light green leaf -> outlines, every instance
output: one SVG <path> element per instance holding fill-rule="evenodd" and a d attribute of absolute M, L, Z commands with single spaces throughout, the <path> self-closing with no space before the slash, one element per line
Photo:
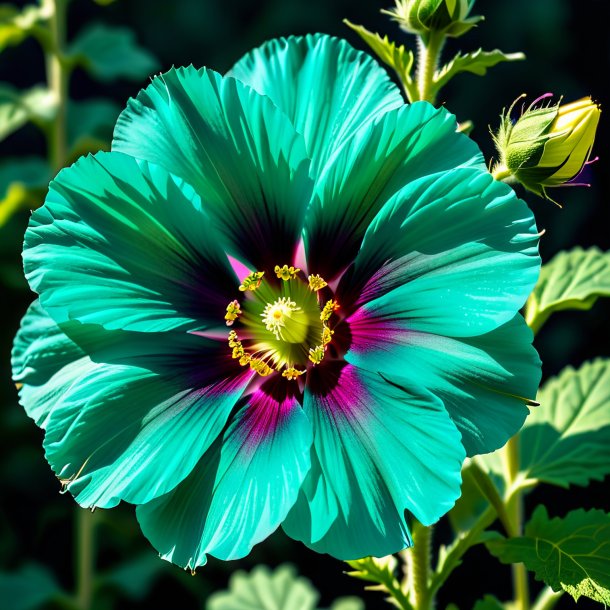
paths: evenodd
<path fill-rule="evenodd" d="M 382 38 L 378 33 L 374 33 L 360 25 L 356 25 L 345 19 L 344 23 L 358 34 L 384 63 L 394 69 L 405 89 L 410 101 L 414 101 L 419 99 L 417 87 L 411 75 L 411 71 L 414 63 L 414 56 L 412 51 L 405 49 L 404 45 L 397 46 L 396 43 L 390 41 L 387 35 Z"/>
<path fill-rule="evenodd" d="M 30 5 L 26 6 L 20 10 L 10 4 L 0 4 L 0 52 L 9 46 L 14 46 L 19 44 L 28 37 L 37 31 L 39 25 L 50 17 L 53 9 L 51 3 L 43 2 L 39 5 Z"/>
<path fill-rule="evenodd" d="M 365 610 L 365 606 L 363 601 L 357 597 L 343 597 L 338 599 L 331 605 L 330 610 Z"/>
<path fill-rule="evenodd" d="M 448 83 L 453 77 L 462 72 L 469 72 L 480 76 L 485 75 L 488 69 L 502 62 L 506 62 L 517 61 L 525 59 L 524 53 L 505 53 L 497 49 L 490 51 L 479 50 L 469 53 L 463 54 L 459 53 L 449 62 L 443 66 L 435 73 L 434 80 L 434 90 L 438 91 Z"/>
<path fill-rule="evenodd" d="M 307 579 L 296 576 L 294 568 L 288 565 L 282 565 L 272 572 L 265 566 L 257 566 L 248 574 L 238 570 L 231 578 L 228 591 L 214 594 L 208 599 L 207 610 L 314 610 L 319 595 Z"/>
<path fill-rule="evenodd" d="M 491 595 L 485 595 L 482 599 L 477 601 L 474 606 L 472 610 L 504 610 L 504 606 L 495 596 Z"/>
<path fill-rule="evenodd" d="M 528 570 L 533 571 L 536 579 L 543 581 L 555 591 L 566 591 L 577 601 L 582 596 L 588 597 L 607 606 L 610 602 L 610 515 L 600 510 L 586 511 L 582 509 L 570 512 L 565 518 L 549 519 L 547 511 L 543 506 L 539 506 L 526 526 L 524 537 L 492 540 L 487 543 L 488 549 L 504 563 L 524 563 Z"/>
<path fill-rule="evenodd" d="M 122 78 L 139 81 L 144 79 L 157 70 L 159 65 L 157 61 L 149 52 L 138 45 L 133 32 L 127 28 L 121 27 L 112 27 L 101 24 L 95 24 L 88 27 L 77 35 L 70 47 L 68 55 L 76 65 L 80 65 L 95 77 L 104 82 Z"/>
<path fill-rule="evenodd" d="M 101 150 L 109 150 L 114 125 L 121 110 L 119 106 L 110 100 L 102 99 L 91 99 L 83 101 L 70 101 L 68 115 L 68 140 L 71 158 L 75 159 L 90 152 Z"/>
<path fill-rule="evenodd" d="M 543 265 L 538 282 L 528 300 L 526 307 L 526 319 L 532 330 L 537 331 L 553 312 L 561 310 L 572 309 L 588 310 L 600 296 L 610 297 L 610 252 L 602 252 L 596 247 L 586 250 L 579 248 L 557 254 L 549 263 Z"/>
<path fill-rule="evenodd" d="M 60 588 L 52 574 L 43 567 L 38 565 L 29 565 L 16 572 L 11 573 L 5 572 L 0 572 L 0 598 L 3 610 L 32 610 L 39 608 L 62 595 Z"/>
<path fill-rule="evenodd" d="M 54 118 L 56 110 L 56 102 L 53 93 L 43 86 L 36 86 L 28 90 L 20 91 L 6 83 L 0 83 L 0 142 L 4 139 L 31 121 L 39 125 L 47 123 Z"/>
<path fill-rule="evenodd" d="M 37 207 L 44 201 L 44 195 L 49 182 L 52 176 L 52 171 L 46 160 L 40 157 L 24 157 L 9 159 L 0 164 L 0 227 L 4 226 L 9 219 L 17 210 L 26 206 Z"/>

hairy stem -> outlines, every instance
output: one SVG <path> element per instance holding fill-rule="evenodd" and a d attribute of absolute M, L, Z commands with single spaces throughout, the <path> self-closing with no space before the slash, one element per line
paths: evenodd
<path fill-rule="evenodd" d="M 434 90 L 434 75 L 437 68 L 440 56 L 446 36 L 442 33 L 433 31 L 426 39 L 419 37 L 418 42 L 419 53 L 418 54 L 418 60 L 417 81 L 419 93 L 419 99 L 427 101 L 434 104 L 436 99 L 436 93 Z"/>

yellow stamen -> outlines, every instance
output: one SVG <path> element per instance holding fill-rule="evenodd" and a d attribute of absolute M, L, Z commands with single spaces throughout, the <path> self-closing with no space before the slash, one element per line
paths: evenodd
<path fill-rule="evenodd" d="M 327 322 L 335 311 L 339 310 L 339 305 L 337 301 L 330 299 L 324 306 L 320 314 L 320 318 L 323 322 Z"/>
<path fill-rule="evenodd" d="M 295 380 L 306 372 L 306 370 L 299 370 L 293 367 L 289 367 L 291 368 L 286 368 L 282 373 L 282 377 L 284 377 L 288 379 L 289 380 Z"/>
<path fill-rule="evenodd" d="M 225 318 L 227 326 L 231 326 L 238 317 L 242 313 L 239 302 L 236 299 L 228 304 L 226 311 Z"/>
<path fill-rule="evenodd" d="M 256 358 L 252 358 L 250 361 L 250 368 L 256 372 L 261 376 L 267 376 L 273 373 L 274 369 L 267 364 L 267 363 L 260 359 Z"/>
<path fill-rule="evenodd" d="M 255 272 L 251 273 L 244 279 L 242 283 L 239 287 L 239 290 L 243 292 L 246 291 L 254 291 L 260 286 L 262 279 L 264 275 L 264 271 L 260 272 Z"/>
<path fill-rule="evenodd" d="M 335 333 L 331 329 L 325 326 L 324 326 L 322 334 L 322 342 L 324 346 L 330 343 L 332 339 L 332 335 Z"/>
<path fill-rule="evenodd" d="M 301 270 L 292 266 L 284 265 L 281 267 L 277 264 L 274 269 L 274 270 L 278 278 L 286 281 L 290 280 L 295 279 L 297 275 Z"/>
<path fill-rule="evenodd" d="M 327 286 L 327 283 L 320 275 L 314 274 L 308 277 L 308 282 L 310 290 L 317 291 Z"/>
<path fill-rule="evenodd" d="M 310 348 L 308 357 L 310 361 L 315 365 L 320 363 L 324 357 L 325 349 L 323 345 L 319 345 L 314 348 Z"/>

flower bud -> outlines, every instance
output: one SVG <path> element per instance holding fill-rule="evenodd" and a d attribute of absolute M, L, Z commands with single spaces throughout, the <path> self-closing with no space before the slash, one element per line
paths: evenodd
<path fill-rule="evenodd" d="M 403 30 L 413 34 L 426 35 L 431 32 L 441 32 L 448 36 L 457 37 L 465 33 L 483 18 L 479 16 L 467 18 L 475 0 L 395 0 L 396 8 L 381 12 L 389 15 L 398 22 Z"/>
<path fill-rule="evenodd" d="M 576 179 L 589 162 L 600 115 L 600 107 L 589 96 L 565 105 L 558 104 L 540 107 L 535 107 L 540 100 L 549 98 L 552 94 L 546 94 L 532 103 L 514 123 L 509 117 L 515 104 L 503 115 L 500 128 L 494 138 L 500 157 L 500 162 L 493 172 L 498 176 L 511 175 L 527 189 L 548 199 L 546 189 L 550 187 L 569 186 L 577 186 Z"/>

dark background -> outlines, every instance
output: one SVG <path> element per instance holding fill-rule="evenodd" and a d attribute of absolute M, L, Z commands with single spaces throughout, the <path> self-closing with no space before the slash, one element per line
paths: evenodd
<path fill-rule="evenodd" d="M 452 51 L 499 48 L 507 52 L 525 51 L 528 61 L 497 66 L 484 78 L 468 75 L 458 77 L 442 94 L 442 101 L 462 120 L 473 119 L 477 125 L 472 135 L 489 159 L 493 153 L 487 125 L 496 126 L 501 109 L 524 91 L 533 98 L 549 90 L 571 101 L 589 93 L 607 109 L 609 103 L 610 45 L 608 26 L 610 11 L 606 0 L 478 0 L 475 12 L 486 15 L 486 21 L 465 37 L 448 45 L 445 57 Z M 403 34 L 378 11 L 391 2 L 323 0 L 261 1 L 227 0 L 122 0 L 103 9 L 89 0 L 74 0 L 69 13 L 69 35 L 95 19 L 131 27 L 141 44 L 157 56 L 163 69 L 186 64 L 205 65 L 224 73 L 248 49 L 276 36 L 321 31 L 344 37 L 359 49 L 365 46 L 341 21 L 344 17 L 399 40 Z M 34 561 L 47 566 L 66 589 L 72 588 L 72 524 L 74 505 L 70 497 L 58 495 L 59 485 L 45 462 L 41 448 L 42 434 L 18 406 L 10 377 L 9 357 L 12 338 L 31 297 L 21 278 L 19 250 L 28 215 L 25 211 L 0 230 L 0 302 L 3 316 L 0 333 L 0 570 L 12 570 Z M 262 562 L 274 566 L 289 560 L 322 591 L 322 605 L 328 605 L 336 596 L 361 593 L 361 583 L 342 575 L 345 564 L 314 553 L 278 533 L 242 561 L 225 563 L 213 559 L 193 577 L 158 559 L 139 532 L 131 507 L 123 506 L 99 515 L 97 571 L 101 576 L 135 557 L 140 563 L 132 578 L 142 584 L 141 599 L 110 602 L 110 588 L 99 599 L 102 607 L 129 608 L 202 608 L 207 592 L 224 588 L 232 571 Z M 591 189 L 561 189 L 554 192 L 564 209 L 530 195 L 526 196 L 545 234 L 540 244 L 544 261 L 558 251 L 578 245 L 610 249 L 610 158 L 606 145 L 610 128 L 603 113 L 595 152 L 602 158 L 593 168 Z M 597 356 L 610 356 L 610 300 L 598 302 L 590 312 L 559 313 L 543 328 L 536 342 L 544 363 L 544 377 Z M 510 597 L 510 571 L 476 549 L 454 574 L 439 599 L 440 609 L 451 601 L 468 610 L 482 594 L 492 592 L 502 599 Z M 540 489 L 527 499 L 529 505 L 544 500 L 555 517 L 579 506 L 610 509 L 608 480 L 585 489 Z M 44 79 L 42 52 L 32 40 L 0 55 L 0 79 L 24 88 Z M 78 99 L 94 95 L 111 97 L 121 105 L 147 83 L 100 84 L 78 71 L 72 80 L 71 97 Z M 44 141 L 36 128 L 30 126 L 0 143 L 0 156 L 44 153 Z M 384 607 L 379 594 L 366 594 L 367 610 Z M 438 541 L 448 537 L 445 525 L 437 528 Z M 572 602 L 565 595 L 560 606 L 570 608 Z M 578 605 L 594 607 L 586 599 Z"/>

